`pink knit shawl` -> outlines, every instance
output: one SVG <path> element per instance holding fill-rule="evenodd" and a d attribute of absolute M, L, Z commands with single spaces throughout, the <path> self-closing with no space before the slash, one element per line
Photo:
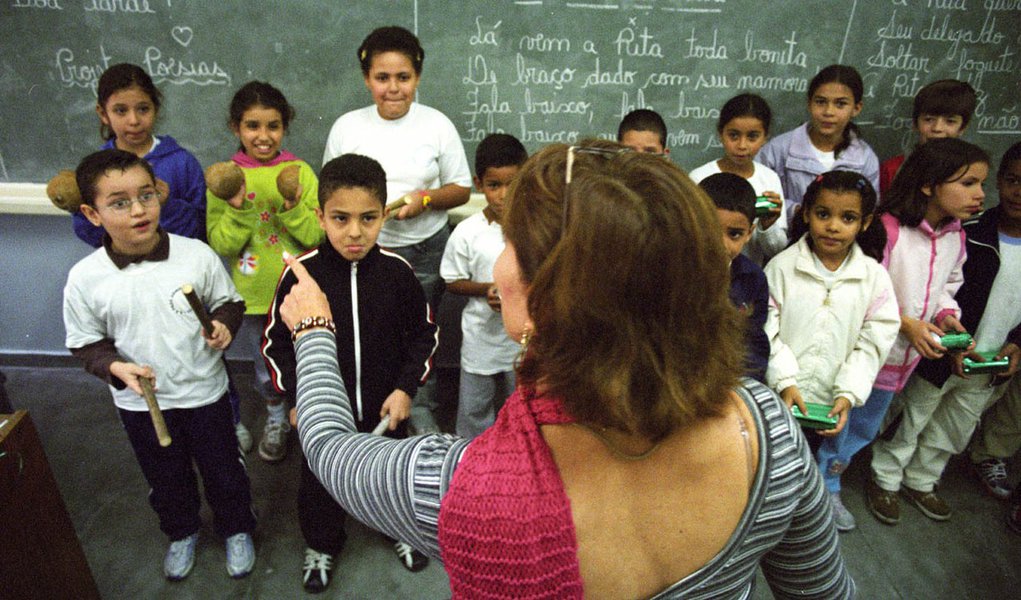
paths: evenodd
<path fill-rule="evenodd" d="M 439 542 L 454 598 L 508 598 L 525 599 L 582 597 L 582 583 L 577 557 L 577 543 L 569 502 L 552 455 L 539 430 L 540 425 L 574 421 L 558 401 L 519 389 L 507 400 L 494 425 L 470 444 L 460 462 L 441 505 L 439 521 Z"/>

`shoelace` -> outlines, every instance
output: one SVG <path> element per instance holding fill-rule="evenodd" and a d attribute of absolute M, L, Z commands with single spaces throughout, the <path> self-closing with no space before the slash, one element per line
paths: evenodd
<path fill-rule="evenodd" d="M 330 570 L 332 567 L 332 558 L 329 554 L 319 553 L 313 550 L 307 550 L 305 555 L 304 570 Z"/>
<path fill-rule="evenodd" d="M 190 537 L 191 536 L 172 542 L 169 549 L 169 553 L 175 556 L 183 555 L 187 553 L 189 549 L 195 542 L 196 538 Z"/>
<path fill-rule="evenodd" d="M 999 480 L 1007 480 L 1007 474 L 1005 463 L 997 461 L 992 463 L 986 463 L 981 466 L 981 470 L 984 477 L 988 479 Z"/>
<path fill-rule="evenodd" d="M 410 567 L 413 563 L 413 555 L 412 557 L 413 548 L 409 545 L 407 543 L 399 541 L 395 543 L 395 550 L 397 555 L 401 559 Z"/>
<path fill-rule="evenodd" d="M 287 430 L 284 426 L 284 423 L 275 423 L 267 426 L 265 434 L 273 444 L 279 443 Z"/>

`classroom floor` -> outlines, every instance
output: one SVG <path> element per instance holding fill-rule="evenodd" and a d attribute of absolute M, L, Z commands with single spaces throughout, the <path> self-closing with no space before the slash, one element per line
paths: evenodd
<path fill-rule="evenodd" d="M 77 367 L 0 366 L 7 377 L 6 388 L 14 408 L 30 410 L 102 596 L 107 599 L 136 598 L 215 598 L 276 599 L 305 597 L 300 582 L 303 544 L 297 524 L 295 498 L 298 479 L 297 456 L 293 451 L 279 464 L 266 464 L 253 452 L 247 456 L 259 526 L 256 535 L 257 563 L 251 576 L 232 581 L 225 572 L 223 546 L 212 531 L 207 508 L 194 570 L 184 582 L 170 583 L 162 577 L 162 560 L 166 544 L 146 499 L 147 490 L 104 384 Z M 952 460 L 944 479 L 944 495 L 955 511 L 949 522 L 934 523 L 904 504 L 901 524 L 893 528 L 880 524 L 865 510 L 862 492 L 867 460 L 857 460 L 846 476 L 845 503 L 858 519 L 858 529 L 841 535 L 844 556 L 858 585 L 860 599 L 939 599 L 1016 597 L 1021 586 L 1021 536 L 1008 531 L 1004 523 L 1005 505 L 981 493 L 963 459 Z M 348 545 L 336 562 L 334 582 L 320 598 L 450 598 L 443 567 L 434 561 L 425 571 L 413 574 L 402 569 L 383 537 L 350 520 Z M 264 415 L 252 401 L 243 405 L 243 420 L 258 438 Z M 250 362 L 232 363 L 244 397 L 251 398 Z M 770 598 L 769 590 L 761 584 L 754 598 Z M 440 381 L 441 397 L 450 398 L 450 386 Z M 1021 474 L 1021 461 L 1014 460 L 1014 480 Z"/>

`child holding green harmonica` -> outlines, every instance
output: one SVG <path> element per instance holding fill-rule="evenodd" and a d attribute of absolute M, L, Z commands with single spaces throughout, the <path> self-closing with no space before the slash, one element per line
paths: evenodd
<path fill-rule="evenodd" d="M 1021 143 L 1016 143 L 1003 155 L 997 176 L 1000 204 L 964 223 L 967 257 L 963 267 L 964 282 L 954 297 L 961 309 L 961 325 L 974 336 L 975 348 L 967 352 L 949 352 L 939 359 L 921 361 L 901 394 L 906 413 L 892 440 L 875 444 L 872 466 L 878 484 L 899 477 L 904 496 L 929 518 L 942 521 L 950 517 L 951 509 L 934 489 L 950 457 L 964 450 L 984 410 L 1002 395 L 1021 358 Z M 1005 471 L 983 463 L 975 466 L 991 494 L 1003 498 L 1007 496 Z M 894 525 L 897 520 L 887 505 L 877 502 L 872 510 L 881 521 Z M 990 358 L 1008 358 L 1008 368 L 985 372 L 976 372 Z M 969 374 L 965 372 L 963 363 L 966 357 L 976 361 Z"/>
<path fill-rule="evenodd" d="M 885 245 L 884 229 L 875 219 L 877 195 L 867 177 L 852 171 L 831 171 L 818 176 L 806 189 L 801 211 L 790 229 L 797 242 L 776 256 L 765 267 L 770 296 L 765 330 L 770 340 L 770 355 L 766 374 L 767 384 L 779 393 L 789 408 L 795 406 L 804 414 L 814 414 L 819 405 L 826 405 L 822 415 L 837 419 L 835 426 L 823 428 L 808 439 L 819 447 L 816 456 L 825 483 L 838 531 L 854 529 L 855 521 L 840 499 L 842 469 L 832 469 L 832 462 L 847 464 L 859 446 L 857 433 L 862 414 L 869 415 L 877 401 L 871 387 L 897 337 L 900 324 L 898 304 L 891 278 L 880 263 Z"/>

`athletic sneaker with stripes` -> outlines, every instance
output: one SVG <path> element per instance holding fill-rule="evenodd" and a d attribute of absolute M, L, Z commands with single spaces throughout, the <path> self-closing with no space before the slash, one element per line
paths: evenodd
<path fill-rule="evenodd" d="M 406 543 L 401 541 L 394 542 L 394 550 L 399 560 L 404 567 L 410 571 L 417 572 L 425 568 L 429 563 L 429 559 L 423 554 Z"/>

